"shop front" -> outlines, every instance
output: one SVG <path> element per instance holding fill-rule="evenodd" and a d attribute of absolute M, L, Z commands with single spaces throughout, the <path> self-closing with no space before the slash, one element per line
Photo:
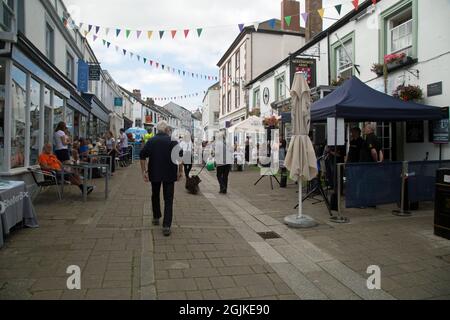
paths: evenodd
<path fill-rule="evenodd" d="M 85 116 L 87 112 L 81 105 L 76 108 L 71 108 L 70 104 L 71 94 L 76 95 L 75 89 L 50 65 L 36 48 L 25 39 L 19 37 L 17 44 L 13 46 L 9 54 L 0 58 L 0 176 L 7 176 L 9 180 L 26 180 L 27 169 L 36 165 L 40 151 L 46 143 L 53 143 L 53 134 L 55 126 L 61 121 L 67 121 L 72 134 L 75 134 L 76 112 L 82 111 Z"/>
<path fill-rule="evenodd" d="M 91 107 L 89 118 L 89 125 L 87 135 L 87 137 L 95 141 L 101 138 L 103 138 L 104 134 L 110 130 L 110 113 L 111 113 L 95 95 L 91 94 L 82 94 L 83 98 Z"/>

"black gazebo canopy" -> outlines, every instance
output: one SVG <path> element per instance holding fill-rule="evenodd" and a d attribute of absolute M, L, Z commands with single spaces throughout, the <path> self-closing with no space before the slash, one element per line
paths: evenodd
<path fill-rule="evenodd" d="M 329 118 L 338 118 L 356 122 L 371 121 L 382 121 L 391 122 L 425 120 L 440 120 L 445 118 L 441 108 L 424 105 L 411 102 L 406 102 L 375 90 L 365 84 L 354 76 L 340 87 L 323 99 L 313 104 L 311 108 L 312 122 L 320 122 L 325 121 Z"/>

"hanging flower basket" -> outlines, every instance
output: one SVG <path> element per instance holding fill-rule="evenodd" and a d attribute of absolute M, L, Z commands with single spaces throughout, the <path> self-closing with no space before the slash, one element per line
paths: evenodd
<path fill-rule="evenodd" d="M 400 99 L 404 101 L 417 101 L 422 99 L 423 97 L 423 93 L 422 89 L 418 86 L 407 85 L 409 86 L 400 85 L 393 94 L 394 97 Z"/>
<path fill-rule="evenodd" d="M 270 117 L 266 117 L 263 121 L 263 125 L 268 128 L 278 128 L 279 126 L 279 121 L 277 117 L 276 116 L 272 116 Z"/>

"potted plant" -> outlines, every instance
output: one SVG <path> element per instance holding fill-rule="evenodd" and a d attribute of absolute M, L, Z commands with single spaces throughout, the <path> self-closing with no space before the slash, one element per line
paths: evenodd
<path fill-rule="evenodd" d="M 393 96 L 400 99 L 404 101 L 417 101 L 422 99 L 423 97 L 423 93 L 422 89 L 418 86 L 409 85 L 407 86 L 403 85 L 399 85 L 395 91 L 394 90 Z"/>
<path fill-rule="evenodd" d="M 254 108 L 253 110 L 249 112 L 249 116 L 253 116 L 260 117 L 261 115 L 261 110 L 258 108 Z"/>
<path fill-rule="evenodd" d="M 347 80 L 349 79 L 346 78 L 338 77 L 338 79 L 332 81 L 331 85 L 335 87 L 339 87 L 340 86 Z"/>
<path fill-rule="evenodd" d="M 379 76 L 385 75 L 384 74 L 384 69 L 385 65 L 383 64 L 378 63 L 374 63 L 371 70 L 373 72 Z"/>

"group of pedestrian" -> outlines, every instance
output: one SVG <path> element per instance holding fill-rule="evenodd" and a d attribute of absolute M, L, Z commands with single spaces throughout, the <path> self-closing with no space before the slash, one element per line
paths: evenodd
<path fill-rule="evenodd" d="M 375 134 L 375 126 L 372 124 L 367 124 L 364 128 L 364 134 L 366 135 L 366 139 L 362 139 L 362 132 L 360 128 L 356 127 L 351 130 L 351 138 L 348 155 L 346 161 L 348 163 L 355 163 L 362 162 L 366 163 L 375 162 L 384 162 L 384 156 L 379 139 Z"/>

